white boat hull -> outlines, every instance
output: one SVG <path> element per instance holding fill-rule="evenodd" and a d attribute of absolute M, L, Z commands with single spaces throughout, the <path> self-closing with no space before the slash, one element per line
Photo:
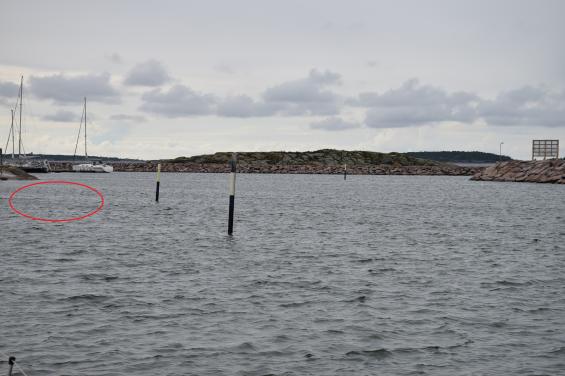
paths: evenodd
<path fill-rule="evenodd" d="M 109 165 L 103 164 L 96 164 L 84 163 L 86 164 L 81 164 L 73 165 L 72 168 L 73 172 L 78 172 L 99 173 L 109 173 L 113 172 L 113 167 Z"/>

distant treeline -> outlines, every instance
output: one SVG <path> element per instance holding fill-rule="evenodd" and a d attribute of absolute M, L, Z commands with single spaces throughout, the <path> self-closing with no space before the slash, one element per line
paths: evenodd
<path fill-rule="evenodd" d="M 500 156 L 498 154 L 475 151 L 437 151 L 427 152 L 409 152 L 405 154 L 413 157 L 441 162 L 462 163 L 494 163 L 501 160 L 506 162 L 513 159 L 504 155 Z"/>

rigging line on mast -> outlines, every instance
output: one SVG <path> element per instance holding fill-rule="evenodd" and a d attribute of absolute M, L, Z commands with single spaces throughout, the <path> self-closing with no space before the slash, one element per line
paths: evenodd
<path fill-rule="evenodd" d="M 11 124 L 8 137 L 6 143 L 6 145 L 4 149 L 7 153 L 8 149 L 8 148 L 10 141 L 11 136 L 12 138 L 12 143 L 14 143 L 13 138 L 13 119 L 14 121 L 13 109 L 10 109 L 11 113 Z M 12 150 L 12 155 L 13 153 L 13 148 Z"/>
<path fill-rule="evenodd" d="M 83 113 L 82 111 L 81 117 L 79 129 L 79 131 L 77 136 L 77 140 L 75 145 L 75 149 L 73 157 L 73 160 L 75 160 L 79 141 L 82 127 L 83 119 L 85 115 L 85 110 L 83 107 Z"/>
<path fill-rule="evenodd" d="M 18 91 L 18 96 L 16 97 L 16 101 L 14 106 L 13 109 L 10 109 L 12 113 L 11 124 L 11 126 L 9 134 L 6 145 L 6 149 L 4 150 L 7 150 L 10 139 L 10 135 L 11 133 L 13 147 L 12 154 L 14 154 L 15 135 L 14 126 L 15 112 L 19 106 L 20 100 L 19 92 Z"/>
<path fill-rule="evenodd" d="M 21 137 L 22 125 L 22 121 L 23 101 L 23 75 L 21 76 L 20 91 L 20 102 L 19 123 L 19 132 L 18 153 L 18 158 L 20 158 L 21 154 L 22 142 Z"/>
<path fill-rule="evenodd" d="M 86 97 L 84 97 L 84 129 L 85 127 L 84 133 L 84 137 L 85 145 L 84 143 L 85 153 L 85 160 L 89 161 L 88 160 L 87 147 L 87 122 L 86 103 Z"/>
<path fill-rule="evenodd" d="M 14 115 L 15 111 L 13 108 L 11 111 L 12 121 L 11 120 L 12 135 L 12 160 L 14 160 L 15 154 L 15 136 L 14 119 Z"/>
<path fill-rule="evenodd" d="M 5 150 L 7 151 L 8 149 L 8 147 L 10 140 L 13 124 L 11 124 L 9 131 L 8 137 L 6 143 L 6 145 L 4 149 Z M 11 108 L 10 110 L 12 111 Z M 12 119 L 13 121 L 13 116 Z"/>

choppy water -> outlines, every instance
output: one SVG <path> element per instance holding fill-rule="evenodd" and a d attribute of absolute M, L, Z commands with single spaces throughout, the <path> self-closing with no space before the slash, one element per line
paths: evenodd
<path fill-rule="evenodd" d="M 107 204 L 99 214 L 80 222 L 55 224 L 30 221 L 10 212 L 5 198 L 23 182 L 0 182 L 0 307 L 0 352 L 16 356 L 27 375 L 565 375 L 565 186 L 528 184 L 473 182 L 464 177 L 352 176 L 345 182 L 337 176 L 281 175 L 238 175 L 235 237 L 226 236 L 227 201 L 227 174 L 163 174 L 160 204 L 154 203 L 154 174 L 117 173 L 108 175 L 57 174 L 45 177 L 85 182 L 104 193 Z M 96 208 L 96 195 L 70 187 L 47 187 L 20 192 L 14 202 L 21 210 L 43 216 L 72 216 Z M 8 370 L 3 361 L 0 372 Z"/>

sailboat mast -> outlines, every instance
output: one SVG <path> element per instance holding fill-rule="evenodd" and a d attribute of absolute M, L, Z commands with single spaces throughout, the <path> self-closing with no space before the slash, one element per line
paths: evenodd
<path fill-rule="evenodd" d="M 22 125 L 22 115 L 23 95 L 23 76 L 21 76 L 20 95 L 20 103 L 19 122 L 19 134 L 18 153 L 18 159 L 21 155 L 21 151 L 22 143 L 21 137 Z"/>
<path fill-rule="evenodd" d="M 84 97 L 84 112 L 85 130 L 84 134 L 85 148 L 85 159 L 88 159 L 87 148 L 87 130 L 86 121 L 87 117 L 86 112 L 86 97 Z"/>

